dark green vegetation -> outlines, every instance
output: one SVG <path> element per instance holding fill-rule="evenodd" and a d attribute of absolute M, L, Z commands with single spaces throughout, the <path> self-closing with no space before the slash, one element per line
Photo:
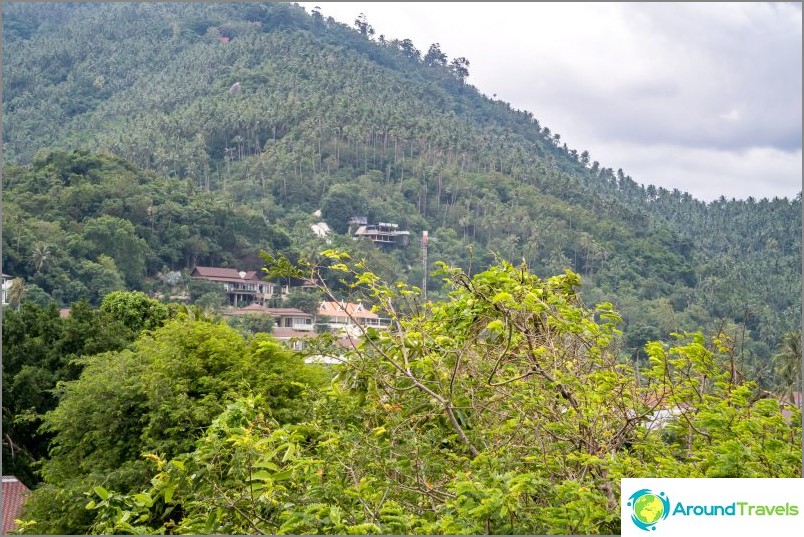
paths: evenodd
<path fill-rule="evenodd" d="M 379 37 L 364 18 L 352 29 L 286 4 L 3 4 L 3 272 L 23 279 L 3 317 L 3 402 L 4 464 L 32 485 L 46 479 L 28 513 L 40 521 L 31 532 L 130 531 L 119 520 L 153 530 L 224 533 L 262 531 L 311 532 L 611 532 L 617 521 L 604 518 L 609 484 L 627 468 L 635 475 L 788 475 L 796 436 L 782 424 L 762 390 L 787 395 L 795 380 L 801 289 L 801 199 L 698 201 L 683 193 L 643 185 L 565 145 L 532 115 L 481 95 L 464 81 L 471 66 L 462 57 L 451 60 L 435 46 L 421 52 L 408 40 Z M 611 302 L 624 322 L 596 355 L 570 348 L 578 362 L 562 372 L 593 384 L 615 374 L 635 394 L 643 388 L 613 361 L 645 367 L 644 382 L 666 357 L 657 341 L 675 344 L 674 357 L 704 364 L 733 360 L 752 382 L 732 377 L 711 386 L 713 399 L 695 404 L 716 442 L 707 446 L 697 436 L 693 461 L 680 446 L 683 429 L 609 446 L 618 462 L 599 466 L 600 448 L 566 437 L 560 429 L 580 424 L 615 392 L 585 393 L 574 422 L 522 424 L 514 407 L 497 409 L 509 422 L 465 415 L 476 454 L 459 438 L 443 403 L 382 391 L 397 380 L 385 377 L 404 341 L 388 342 L 385 356 L 369 348 L 333 392 L 318 390 L 318 375 L 267 341 L 250 335 L 260 323 L 241 323 L 235 331 L 202 319 L 201 311 L 157 304 L 143 296 L 108 293 L 127 289 L 171 294 L 188 286 L 184 274 L 196 264 L 260 269 L 262 250 L 291 258 L 314 257 L 323 245 L 309 230 L 318 209 L 334 231 L 332 246 L 350 250 L 384 279 L 419 285 L 424 277 L 417 238 L 430 231 L 430 256 L 506 287 L 494 254 L 546 279 L 568 268 L 582 276 L 581 303 Z M 460 328 L 457 314 L 442 312 L 470 298 L 449 296 L 452 285 L 435 275 L 427 280 L 433 315 L 441 312 L 471 369 L 460 370 L 463 393 L 499 394 L 475 374 L 491 367 L 470 350 L 499 343 L 476 339 L 492 320 L 484 314 Z M 410 246 L 382 250 L 342 235 L 354 213 L 411 230 Z M 765 430 L 780 451 L 746 456 L 718 418 L 726 406 L 753 412 L 744 427 Z M 550 448 L 535 468 L 519 468 L 527 442 L 503 455 L 488 439 L 522 428 Z M 412 317 L 405 338 L 428 321 L 420 374 L 441 377 L 445 364 L 424 353 L 444 345 L 434 321 Z M 541 407 L 554 384 L 524 381 L 522 408 Z M 215 309 L 223 300 L 216 290 L 193 284 L 186 290 L 197 304 Z M 407 427 L 402 447 L 378 429 L 397 419 Z M 546 513 L 527 527 L 514 514 L 538 507 Z M 350 291 L 329 266 L 321 274 L 340 294 Z M 489 496 L 468 498 L 471 471 Z M 284 495 L 300 502 L 286 511 L 271 511 Z M 703 339 L 676 341 L 672 332 L 703 332 Z M 264 375 L 275 375 L 290 391 L 277 393 Z M 580 457 L 567 468 L 554 467 L 569 451 Z M 87 492 L 96 486 L 95 511 L 85 509 Z M 187 480 L 202 466 L 208 474 L 196 485 Z M 294 306 L 309 310 L 305 295 L 293 295 Z M 582 304 L 573 304 L 572 323 L 584 317 Z M 57 306 L 72 306 L 71 318 L 59 319 Z M 213 349 L 200 344 L 205 337 L 227 343 Z M 550 290 L 558 300 L 571 300 L 565 289 Z M 653 460 L 662 449 L 674 454 L 673 460 Z M 153 451 L 157 474 L 141 456 Z M 636 395 L 624 403 L 641 413 Z M 229 498 L 225 504 L 208 504 L 213 496 Z M 168 392 L 147 392 L 160 381 Z M 204 382 L 183 377 L 185 368 Z M 434 482 L 447 465 L 453 472 Z M 341 469 L 318 476 L 320 467 Z"/>

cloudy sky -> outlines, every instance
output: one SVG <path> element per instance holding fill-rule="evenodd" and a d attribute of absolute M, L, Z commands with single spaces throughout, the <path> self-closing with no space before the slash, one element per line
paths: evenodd
<path fill-rule="evenodd" d="M 592 159 L 607 167 L 620 168 L 637 182 L 679 189 L 707 202 L 725 194 L 727 198 L 793 197 L 802 189 L 802 15 L 800 3 L 444 3 L 300 2 L 309 11 L 320 5 L 322 14 L 351 25 L 362 12 L 378 34 L 390 39 L 410 38 L 423 53 L 436 41 L 450 58 L 465 56 L 471 62 L 468 82 L 484 93 L 510 103 L 514 108 L 528 111 L 573 149 L 589 151 Z"/>

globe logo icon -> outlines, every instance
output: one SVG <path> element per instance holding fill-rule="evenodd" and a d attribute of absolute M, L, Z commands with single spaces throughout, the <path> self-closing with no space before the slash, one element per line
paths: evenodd
<path fill-rule="evenodd" d="M 632 521 L 636 526 L 645 531 L 655 530 L 657 522 L 667 518 L 670 510 L 670 503 L 668 498 L 664 492 L 657 494 L 648 489 L 641 489 L 630 496 L 627 506 L 631 508 L 631 517 Z"/>

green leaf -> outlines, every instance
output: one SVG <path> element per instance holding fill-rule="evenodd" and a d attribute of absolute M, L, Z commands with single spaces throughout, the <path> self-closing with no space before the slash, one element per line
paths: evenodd
<path fill-rule="evenodd" d="M 295 452 L 296 448 L 295 444 L 290 443 L 282 459 L 282 462 L 285 462 L 291 458 Z"/>
<path fill-rule="evenodd" d="M 274 481 L 283 481 L 288 479 L 292 476 L 292 472 L 291 470 L 287 470 L 287 471 L 280 472 L 273 475 L 272 477 Z"/>
<path fill-rule="evenodd" d="M 486 327 L 487 330 L 495 332 L 502 332 L 503 328 L 504 328 L 504 324 L 502 320 L 496 319 L 498 320 L 491 321 Z"/>
<path fill-rule="evenodd" d="M 272 481 L 272 474 L 264 470 L 260 470 L 252 474 L 252 481 Z M 276 469 L 276 465 L 275 466 Z"/>
<path fill-rule="evenodd" d="M 152 499 L 149 494 L 143 493 L 138 493 L 133 495 L 133 498 L 139 505 L 147 507 L 151 507 L 153 503 Z"/>
<path fill-rule="evenodd" d="M 95 486 L 93 490 L 102 500 L 106 500 L 108 498 L 109 494 L 107 490 L 101 486 Z"/>
<path fill-rule="evenodd" d="M 173 494 L 175 490 L 175 484 L 171 484 L 165 489 L 164 494 L 164 499 L 166 503 L 170 503 L 172 499 Z"/>
<path fill-rule="evenodd" d="M 209 513 L 205 522 L 205 533 L 209 534 L 213 532 L 213 528 L 217 518 L 217 512 L 212 509 Z"/>

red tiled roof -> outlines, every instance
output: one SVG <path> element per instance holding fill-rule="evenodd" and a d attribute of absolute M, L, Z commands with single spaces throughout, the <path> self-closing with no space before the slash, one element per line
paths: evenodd
<path fill-rule="evenodd" d="M 380 317 L 377 314 L 371 311 L 371 309 L 359 304 L 340 302 L 325 301 L 320 304 L 318 311 L 318 316 L 339 316 L 338 313 L 344 313 L 349 314 L 353 317 L 358 318 L 365 318 L 376 319 Z"/>
<path fill-rule="evenodd" d="M 24 501 L 29 489 L 14 476 L 2 476 L 2 534 L 8 534 L 16 528 L 14 520 L 19 518 Z"/>

